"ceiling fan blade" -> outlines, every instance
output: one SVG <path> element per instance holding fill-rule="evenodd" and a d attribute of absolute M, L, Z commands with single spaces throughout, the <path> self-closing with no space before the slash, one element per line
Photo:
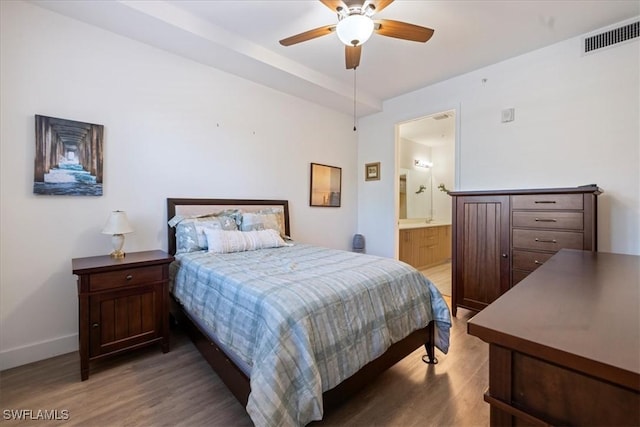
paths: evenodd
<path fill-rule="evenodd" d="M 395 0 L 370 0 L 366 2 L 368 4 L 372 4 L 375 8 L 375 12 L 377 13 L 381 11 L 394 1 Z"/>
<path fill-rule="evenodd" d="M 358 46 L 345 46 L 346 69 L 354 69 L 358 67 L 360 62 L 361 55 L 362 45 Z"/>
<path fill-rule="evenodd" d="M 383 20 L 376 20 L 375 32 L 384 36 L 419 42 L 427 42 L 432 36 L 435 30 L 428 28 L 416 25 L 398 21 L 382 19 Z"/>
<path fill-rule="evenodd" d="M 290 37 L 280 40 L 280 44 L 284 46 L 288 46 L 323 36 L 330 34 L 335 30 L 336 25 L 329 25 L 310 30 Z"/>
<path fill-rule="evenodd" d="M 339 8 L 348 9 L 348 8 L 345 2 L 341 0 L 320 0 L 323 4 L 334 12 L 337 12 Z"/>

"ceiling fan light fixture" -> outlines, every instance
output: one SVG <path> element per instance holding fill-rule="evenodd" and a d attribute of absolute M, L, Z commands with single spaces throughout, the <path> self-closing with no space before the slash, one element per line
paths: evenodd
<path fill-rule="evenodd" d="M 336 28 L 336 32 L 341 42 L 347 46 L 359 46 L 366 42 L 372 34 L 374 29 L 374 23 L 370 17 L 358 14 L 352 14 L 339 21 Z"/>

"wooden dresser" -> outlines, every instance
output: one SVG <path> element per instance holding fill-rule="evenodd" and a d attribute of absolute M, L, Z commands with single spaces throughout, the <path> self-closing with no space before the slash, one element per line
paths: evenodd
<path fill-rule="evenodd" d="M 490 405 L 490 423 L 494 426 L 529 425 L 639 426 L 640 420 L 640 256 L 563 249 L 519 284 L 469 321 L 468 332 L 489 344 L 489 388 L 484 397 Z"/>
<path fill-rule="evenodd" d="M 453 207 L 452 312 L 455 317 L 458 307 L 480 311 L 539 267 L 561 248 L 597 251 L 597 197 L 602 191 L 594 185 L 580 187 L 544 189 L 483 191 L 463 191 L 451 192 Z"/>
<path fill-rule="evenodd" d="M 114 259 L 107 255 L 72 259 L 73 274 L 78 275 L 79 321 L 79 330 L 81 373 L 81 380 L 88 379 L 90 361 L 155 343 L 161 343 L 163 352 L 169 352 L 169 325 L 168 266 L 175 258 L 162 251 L 161 250 L 127 253 L 124 259 Z"/>

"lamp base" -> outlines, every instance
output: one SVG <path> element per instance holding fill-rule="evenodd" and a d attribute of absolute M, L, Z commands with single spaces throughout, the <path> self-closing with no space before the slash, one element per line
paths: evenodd
<path fill-rule="evenodd" d="M 125 257 L 125 252 L 120 250 L 114 250 L 109 254 L 111 258 L 118 259 L 126 258 Z"/>
<path fill-rule="evenodd" d="M 115 234 L 113 235 L 112 236 L 112 241 L 113 249 L 114 249 L 110 254 L 111 257 L 115 259 L 121 259 L 125 257 L 125 253 L 122 250 L 124 243 L 124 235 L 122 234 Z"/>

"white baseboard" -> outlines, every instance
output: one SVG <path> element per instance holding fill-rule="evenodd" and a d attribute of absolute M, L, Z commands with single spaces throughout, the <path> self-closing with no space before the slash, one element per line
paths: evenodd
<path fill-rule="evenodd" d="M 8 350 L 0 351 L 0 371 L 23 365 L 45 359 L 79 350 L 78 334 L 74 334 L 65 336 L 20 347 L 13 348 Z"/>

